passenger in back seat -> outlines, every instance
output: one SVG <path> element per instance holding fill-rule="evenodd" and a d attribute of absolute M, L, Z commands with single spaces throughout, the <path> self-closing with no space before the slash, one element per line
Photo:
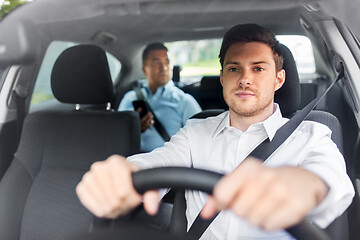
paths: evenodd
<path fill-rule="evenodd" d="M 183 127 L 188 119 L 195 114 L 201 111 L 201 107 L 193 97 L 176 87 L 171 79 L 170 68 L 170 61 L 168 55 L 168 49 L 161 43 L 152 43 L 147 45 L 143 52 L 143 65 L 142 69 L 146 77 L 146 81 L 142 81 L 141 92 L 143 96 L 147 101 L 156 117 L 165 129 L 170 138 L 173 135 L 182 127 Z M 154 117 L 151 112 L 147 112 L 147 114 L 141 118 L 141 129 L 142 133 L 141 140 L 141 152 L 149 152 L 158 147 L 162 146 L 165 141 L 158 129 L 154 124 Z M 118 108 L 120 111 L 127 110 L 134 110 L 133 101 L 138 99 L 137 93 L 133 90 L 125 94 Z M 140 111 L 144 109 L 134 109 Z"/>
<path fill-rule="evenodd" d="M 131 156 L 127 159 L 121 156 L 113 156 L 102 162 L 94 163 L 89 172 L 85 174 L 77 189 L 77 193 L 82 203 L 98 217 L 114 218 L 129 211 L 144 200 L 144 206 L 148 213 L 155 214 L 158 207 L 159 195 L 158 191 L 148 191 L 142 196 L 135 192 L 132 186 L 131 173 L 139 169 L 167 166 L 179 166 L 200 168 L 228 174 L 215 186 L 214 195 L 209 198 L 206 194 L 195 191 L 185 192 L 187 208 L 186 213 L 189 227 L 192 224 L 204 205 L 202 216 L 207 219 L 220 210 L 229 209 L 233 211 L 222 211 L 203 234 L 202 239 L 294 239 L 289 234 L 282 230 L 299 223 L 305 216 L 323 228 L 327 227 L 335 218 L 341 215 L 350 204 L 354 195 L 354 190 L 346 171 L 343 157 L 331 138 L 331 132 L 328 127 L 316 122 L 304 121 L 282 145 L 263 163 L 247 156 L 254 148 L 267 138 L 271 141 L 279 128 L 289 120 L 282 116 L 278 103 L 274 103 L 274 92 L 281 88 L 285 80 L 285 72 L 282 68 L 283 58 L 279 43 L 271 31 L 254 24 L 236 25 L 225 34 L 219 56 L 221 65 L 220 80 L 223 87 L 223 94 L 229 110 L 215 117 L 191 120 L 166 144 L 150 153 Z"/>

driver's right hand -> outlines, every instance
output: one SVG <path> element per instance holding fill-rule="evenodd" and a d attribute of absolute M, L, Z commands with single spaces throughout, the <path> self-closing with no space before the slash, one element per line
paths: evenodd
<path fill-rule="evenodd" d="M 159 201 L 159 195 L 158 191 L 148 191 L 142 197 L 133 187 L 131 173 L 139 170 L 139 167 L 131 163 L 126 161 L 126 158 L 118 155 L 113 155 L 107 159 L 107 160 L 93 163 L 89 171 L 84 176 L 76 188 L 76 192 L 82 204 L 97 217 L 104 218 L 117 218 L 118 216 L 126 214 L 140 204 L 143 198 L 145 210 L 150 214 L 153 215 L 157 213 Z"/>

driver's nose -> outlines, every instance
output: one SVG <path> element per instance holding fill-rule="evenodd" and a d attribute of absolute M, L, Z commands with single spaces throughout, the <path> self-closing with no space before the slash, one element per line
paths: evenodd
<path fill-rule="evenodd" d="M 241 75 L 239 80 L 238 83 L 241 86 L 245 87 L 251 85 L 251 78 L 249 74 L 248 73 L 244 71 Z"/>

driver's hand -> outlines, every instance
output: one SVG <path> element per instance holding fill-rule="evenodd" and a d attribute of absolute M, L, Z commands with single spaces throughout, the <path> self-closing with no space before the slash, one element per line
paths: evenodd
<path fill-rule="evenodd" d="M 103 161 L 92 164 L 91 168 L 83 177 L 81 181 L 76 188 L 76 192 L 82 204 L 96 216 L 102 218 L 116 218 L 127 213 L 140 204 L 142 200 L 142 196 L 137 193 L 133 187 L 131 173 L 140 169 L 137 166 L 131 163 L 127 162 L 125 157 L 114 155 Z M 143 195 L 144 201 L 144 207 L 147 212 L 152 215 L 156 214 L 159 202 L 159 195 L 158 191 L 148 191 Z"/>
<path fill-rule="evenodd" d="M 147 112 L 147 114 L 145 114 L 145 116 L 141 118 L 140 122 L 141 126 L 141 132 L 145 132 L 148 128 L 154 125 L 154 117 L 152 113 L 151 112 Z M 142 108 L 139 108 L 135 110 L 138 112 L 139 114 L 142 110 Z"/>
<path fill-rule="evenodd" d="M 200 215 L 206 219 L 210 218 L 217 212 L 224 209 L 230 209 L 238 215 L 245 218 L 252 224 L 269 231 L 285 229 L 298 223 L 305 217 L 307 213 L 320 203 L 326 195 L 328 191 L 328 186 L 316 175 L 308 171 L 298 167 L 284 167 L 272 168 L 263 166 L 261 162 L 253 158 L 248 158 L 231 173 L 221 179 L 214 189 L 214 195 L 210 197 Z"/>

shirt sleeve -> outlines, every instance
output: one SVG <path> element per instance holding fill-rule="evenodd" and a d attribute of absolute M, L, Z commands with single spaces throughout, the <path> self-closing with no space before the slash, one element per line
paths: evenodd
<path fill-rule="evenodd" d="M 184 126 L 185 125 L 187 120 L 191 117 L 197 113 L 202 111 L 201 107 L 200 106 L 196 100 L 189 94 L 185 94 L 183 100 L 183 104 L 182 109 L 183 107 L 182 122 L 182 126 Z"/>
<path fill-rule="evenodd" d="M 120 103 L 119 107 L 118 108 L 119 111 L 134 110 L 134 108 L 132 102 L 137 99 L 135 91 L 132 90 L 132 91 L 127 92 L 124 96 Z"/>
<path fill-rule="evenodd" d="M 317 175 L 328 185 L 329 191 L 327 195 L 319 205 L 308 214 L 309 218 L 323 228 L 327 227 L 332 221 L 343 213 L 351 203 L 354 196 L 354 191 L 353 186 L 346 172 L 346 168 L 343 156 L 338 149 L 335 143 L 330 138 L 331 131 L 328 129 L 328 134 L 324 134 L 320 138 L 316 139 L 315 144 L 307 154 L 301 166 Z"/>
<path fill-rule="evenodd" d="M 191 152 L 188 139 L 187 132 L 187 127 L 185 126 L 184 128 L 180 129 L 180 131 L 172 137 L 170 141 L 165 143 L 164 146 L 160 147 L 149 153 L 138 154 L 127 158 L 127 160 L 137 165 L 141 168 L 144 169 L 158 167 L 191 167 Z"/>

